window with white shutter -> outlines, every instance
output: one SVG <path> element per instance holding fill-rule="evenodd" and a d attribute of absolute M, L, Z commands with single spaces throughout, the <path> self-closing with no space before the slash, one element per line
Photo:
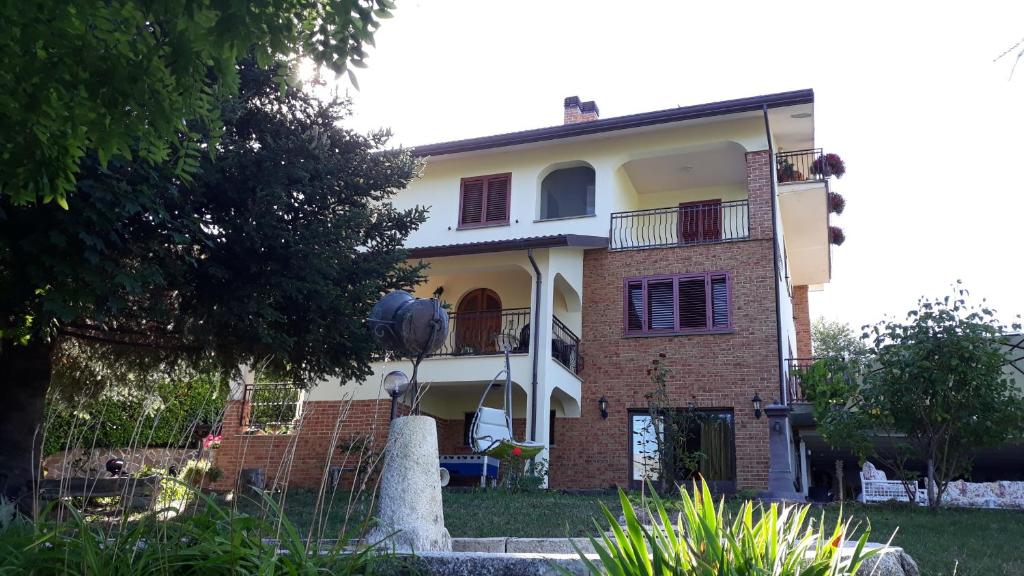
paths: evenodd
<path fill-rule="evenodd" d="M 626 335 L 682 334 L 732 331 L 731 295 L 729 277 L 725 272 L 642 277 L 627 279 L 625 283 L 624 326 Z"/>
<path fill-rule="evenodd" d="M 461 182 L 459 217 L 459 228 L 467 228 L 508 224 L 510 209 L 511 173 L 467 178 L 463 178 Z"/>

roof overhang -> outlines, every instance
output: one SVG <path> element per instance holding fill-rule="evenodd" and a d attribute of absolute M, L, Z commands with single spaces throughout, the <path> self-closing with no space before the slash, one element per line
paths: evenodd
<path fill-rule="evenodd" d="M 572 247 L 583 249 L 608 248 L 608 238 L 597 236 L 564 234 L 478 242 L 409 248 L 410 258 L 428 258 L 525 250 L 539 248 Z"/>
<path fill-rule="evenodd" d="M 758 110 L 812 104 L 814 100 L 813 89 L 800 90 L 724 101 L 616 117 L 489 136 L 411 147 L 411 152 L 417 156 L 439 156 L 569 138 L 709 117 L 749 112 Z"/>

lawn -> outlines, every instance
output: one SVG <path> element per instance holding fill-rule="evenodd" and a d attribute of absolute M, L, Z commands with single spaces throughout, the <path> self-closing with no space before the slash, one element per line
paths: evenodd
<path fill-rule="evenodd" d="M 1007 576 L 1024 574 L 1024 511 L 960 509 L 933 511 L 919 507 L 847 504 L 845 511 L 864 525 L 870 522 L 873 541 L 885 541 L 895 532 L 894 544 L 903 547 L 918 563 L 924 576 Z M 619 515 L 617 495 L 610 492 L 579 494 L 550 491 L 515 494 L 499 491 L 446 491 L 444 497 L 446 525 L 453 537 L 491 537 L 498 536 L 543 537 L 586 536 L 595 533 L 593 519 L 597 518 L 604 526 L 599 503 L 603 502 Z M 287 514 L 303 532 L 317 523 L 313 511 L 315 494 L 304 491 L 289 492 L 285 507 Z M 324 536 L 335 534 L 341 525 L 348 493 L 338 493 L 332 513 L 323 531 Z M 827 522 L 834 522 L 839 512 L 839 505 L 816 506 L 811 515 L 817 518 L 824 512 Z"/>

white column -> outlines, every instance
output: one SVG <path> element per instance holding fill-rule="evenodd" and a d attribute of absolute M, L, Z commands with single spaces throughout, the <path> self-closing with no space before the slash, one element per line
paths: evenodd
<path fill-rule="evenodd" d="M 801 438 L 799 444 L 800 456 L 799 454 L 800 462 L 800 468 L 802 492 L 805 498 L 809 495 L 810 480 L 807 456 L 807 450 L 805 441 Z"/>

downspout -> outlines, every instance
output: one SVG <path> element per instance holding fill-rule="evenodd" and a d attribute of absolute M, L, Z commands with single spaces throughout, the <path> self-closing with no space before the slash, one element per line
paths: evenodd
<path fill-rule="evenodd" d="M 532 347 L 533 352 L 532 365 L 531 394 L 531 423 L 529 440 L 535 441 L 536 437 L 537 415 L 538 369 L 540 349 L 540 338 L 541 284 L 542 280 L 540 270 L 535 261 L 532 249 L 527 249 L 527 255 L 535 273 L 535 280 L 534 317 L 532 335 L 533 342 Z"/>
<path fill-rule="evenodd" d="M 786 376 L 784 370 L 784 356 L 781 323 L 781 294 L 779 290 L 780 273 L 779 266 L 779 245 L 778 245 L 776 184 L 774 152 L 767 105 L 762 106 L 769 156 L 769 172 L 771 207 L 773 257 L 774 276 L 773 281 L 775 292 L 775 303 L 778 363 L 779 370 L 780 402 L 788 406 L 788 401 L 786 389 Z"/>

